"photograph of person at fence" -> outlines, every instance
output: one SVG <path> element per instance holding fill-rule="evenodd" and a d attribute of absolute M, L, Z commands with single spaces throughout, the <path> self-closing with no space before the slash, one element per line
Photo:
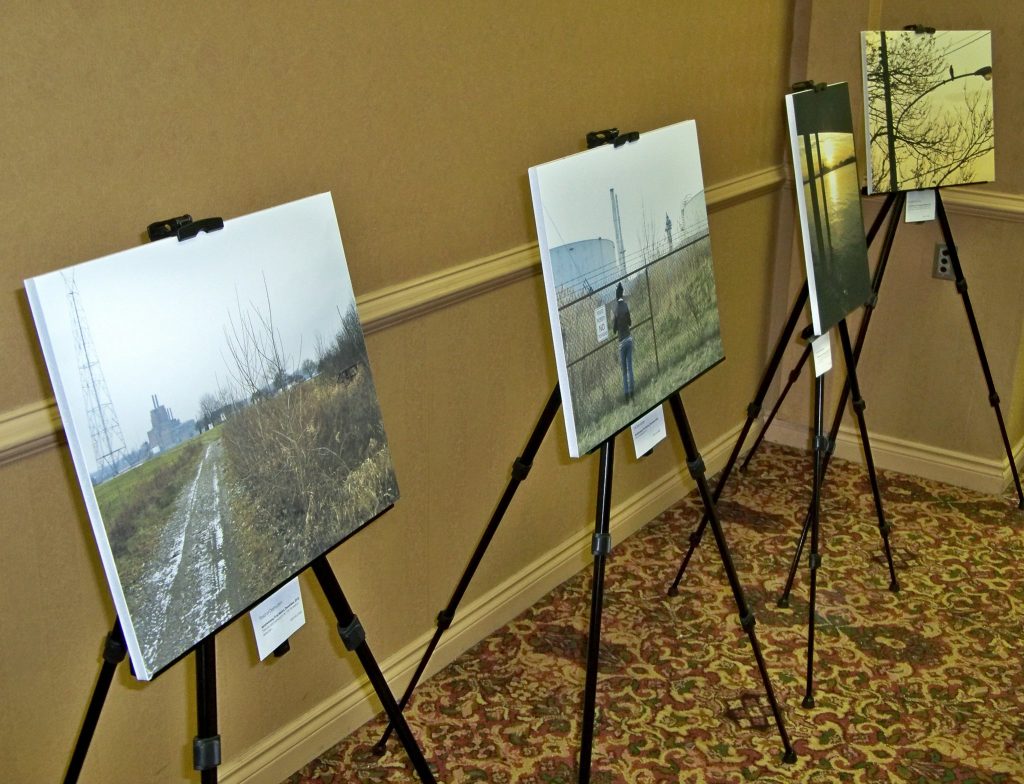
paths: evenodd
<path fill-rule="evenodd" d="M 631 316 L 628 305 L 625 300 L 622 284 L 620 282 L 616 288 L 616 301 L 612 328 L 619 340 L 619 349 L 622 368 L 624 398 L 628 400 L 632 398 L 635 386 L 632 364 L 633 346 L 633 338 L 630 331 L 631 321 Z"/>
<path fill-rule="evenodd" d="M 617 147 L 605 145 L 530 169 L 530 175 L 546 291 L 571 457 L 587 453 L 723 358 L 706 207 L 695 122 L 688 121 L 640 135 L 639 140 Z"/>

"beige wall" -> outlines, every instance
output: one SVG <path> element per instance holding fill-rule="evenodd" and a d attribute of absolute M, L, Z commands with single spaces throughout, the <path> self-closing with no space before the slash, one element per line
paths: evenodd
<path fill-rule="evenodd" d="M 805 61 L 795 60 L 793 78 L 850 83 L 855 118 L 862 116 L 863 91 L 858 34 L 864 29 L 898 29 L 915 22 L 942 29 L 992 29 L 997 150 L 995 183 L 944 190 L 944 201 L 969 287 L 969 291 L 1018 464 L 1024 451 L 1024 269 L 1019 260 L 1019 248 L 1024 238 L 1024 173 L 1024 139 L 1019 132 L 1024 112 L 1016 87 L 1024 74 L 1016 46 L 1024 32 L 1024 9 L 998 1 L 973 3 L 866 0 L 852 3 L 817 2 L 810 4 L 810 33 Z M 938 223 L 900 224 L 858 371 L 877 464 L 924 474 L 994 492 L 1006 485 L 1009 468 L 964 309 L 953 283 L 932 278 L 934 244 L 944 241 Z M 791 443 L 804 443 L 811 423 L 811 381 L 809 375 L 797 384 L 781 411 L 772 437 Z M 780 265 L 773 311 L 778 325 L 805 277 L 797 233 L 790 244 L 790 265 Z M 847 436 L 841 436 L 840 455 L 862 459 L 854 418 L 846 415 Z M 884 197 L 863 199 L 866 225 L 875 217 Z M 842 373 L 829 377 L 830 421 Z M 802 348 L 794 343 L 788 351 L 783 373 L 793 366 Z M 863 123 L 854 125 L 863 162 Z M 881 234 L 872 246 L 873 263 L 882 243 Z M 860 316 L 850 320 L 855 335 Z"/>
<path fill-rule="evenodd" d="M 719 461 L 760 373 L 768 327 L 778 208 L 782 202 L 783 95 L 789 80 L 791 3 L 343 3 L 323 2 L 142 5 L 8 2 L 1 29 L 3 144 L 0 148 L 0 344 L 6 372 L 0 392 L 0 526 L 4 540 L 0 730 L 4 774 L 15 781 L 51 781 L 60 777 L 97 668 L 100 643 L 114 616 L 65 447 L 52 446 L 50 391 L 26 314 L 23 278 L 139 244 L 148 222 L 184 212 L 231 217 L 329 189 L 334 197 L 356 293 L 371 317 L 368 343 L 403 494 L 397 508 L 338 550 L 331 560 L 389 673 L 404 673 L 448 597 L 555 380 L 525 177 L 529 166 L 581 149 L 586 131 L 612 126 L 643 131 L 689 117 L 698 120 L 727 360 L 684 393 L 697 437 Z M 278 781 L 367 713 L 356 662 L 342 650 L 314 582 L 303 580 L 308 621 L 284 660 L 258 665 L 246 620 L 217 637 L 224 781 Z M 586 562 L 595 491 L 596 459 L 569 462 L 559 421 L 498 535 L 466 600 L 481 616 L 462 631 L 449 657 Z M 85 768 L 83 781 L 188 781 L 194 714 L 190 660 L 144 686 L 119 669 Z M 635 528 L 686 490 L 675 444 L 638 464 L 622 439 L 616 462 L 614 514 L 620 534 Z"/>

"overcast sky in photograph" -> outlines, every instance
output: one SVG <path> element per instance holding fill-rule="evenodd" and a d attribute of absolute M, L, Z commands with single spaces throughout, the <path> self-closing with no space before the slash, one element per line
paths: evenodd
<path fill-rule="evenodd" d="M 653 227 L 655 239 L 664 238 L 665 214 L 678 226 L 680 209 L 686 198 L 703 190 L 703 185 L 695 122 L 690 120 L 641 134 L 638 140 L 617 148 L 608 144 L 535 167 L 530 171 L 535 210 L 541 214 L 548 248 L 599 237 L 616 241 L 609 189 L 614 188 L 618 197 L 623 239 L 627 255 L 640 250 L 644 212 Z"/>
<path fill-rule="evenodd" d="M 991 42 L 991 31 L 940 31 L 935 33 L 935 41 L 940 51 L 948 52 L 943 59 L 944 64 L 953 67 L 954 75 L 971 74 L 981 68 L 992 65 Z M 961 80 L 953 81 L 936 91 L 944 101 L 958 105 L 963 103 L 963 90 L 970 92 L 991 92 L 992 82 L 979 77 L 974 77 Z"/>
<path fill-rule="evenodd" d="M 66 279 L 73 273 L 98 359 L 129 451 L 138 447 L 148 435 L 152 394 L 182 422 L 198 416 L 200 397 L 229 382 L 226 330 L 232 315 L 237 323 L 239 303 L 244 311 L 254 305 L 265 313 L 268 291 L 272 316 L 291 371 L 314 354 L 317 333 L 329 342 L 340 328 L 341 316 L 354 301 L 331 194 L 323 194 L 227 221 L 224 229 L 180 243 L 172 237 L 46 275 L 26 282 L 37 323 L 42 316 L 61 384 L 71 408 L 90 472 L 96 468 L 86 415 Z"/>
<path fill-rule="evenodd" d="M 890 48 L 897 39 L 921 45 L 932 43 L 941 59 L 939 64 L 942 78 L 946 77 L 947 69 L 951 67 L 955 76 L 963 77 L 987 66 L 992 66 L 992 49 L 991 32 L 982 30 L 966 31 L 938 31 L 929 37 L 910 31 L 885 31 Z M 963 105 L 965 90 L 970 94 L 981 92 L 991 94 L 992 82 L 980 77 L 969 76 L 948 81 L 937 88 L 927 98 L 934 103 L 943 103 L 955 107 Z M 875 47 L 879 46 L 880 31 L 870 31 L 865 33 L 870 43 Z M 876 99 L 881 100 L 883 94 L 879 92 Z"/>

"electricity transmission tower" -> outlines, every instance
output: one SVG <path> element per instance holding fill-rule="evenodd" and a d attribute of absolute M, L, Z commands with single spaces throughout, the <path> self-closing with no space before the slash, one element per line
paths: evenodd
<path fill-rule="evenodd" d="M 64 277 L 74 333 L 83 398 L 85 404 L 93 450 L 98 467 L 93 481 L 101 481 L 115 475 L 118 471 L 118 464 L 126 455 L 126 447 L 117 415 L 112 402 L 89 329 L 77 284 L 73 275 Z"/>

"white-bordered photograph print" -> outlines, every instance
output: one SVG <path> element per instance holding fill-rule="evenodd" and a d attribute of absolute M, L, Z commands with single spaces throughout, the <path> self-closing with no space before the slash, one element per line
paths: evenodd
<path fill-rule="evenodd" d="M 392 505 L 399 494 L 330 193 L 323 194 L 226 221 L 223 229 L 182 242 L 170 238 L 26 280 L 26 291 L 100 555 L 137 677 L 147 680 Z"/>
<path fill-rule="evenodd" d="M 617 146 L 608 144 L 529 169 L 529 175 L 570 456 L 586 454 L 724 358 L 721 338 L 704 188 L 695 121 L 686 121 L 638 135 L 638 140 Z"/>
<path fill-rule="evenodd" d="M 871 286 L 861 204 L 861 197 L 848 84 L 839 83 L 815 90 L 810 89 L 787 95 L 786 103 L 796 183 L 796 189 L 813 327 L 815 335 L 821 335 L 866 302 L 871 292 Z"/>
<path fill-rule="evenodd" d="M 995 177 L 991 32 L 986 30 L 920 32 L 904 30 L 896 31 L 870 31 L 861 33 L 867 149 L 867 193 L 904 191 L 994 181 Z"/>

